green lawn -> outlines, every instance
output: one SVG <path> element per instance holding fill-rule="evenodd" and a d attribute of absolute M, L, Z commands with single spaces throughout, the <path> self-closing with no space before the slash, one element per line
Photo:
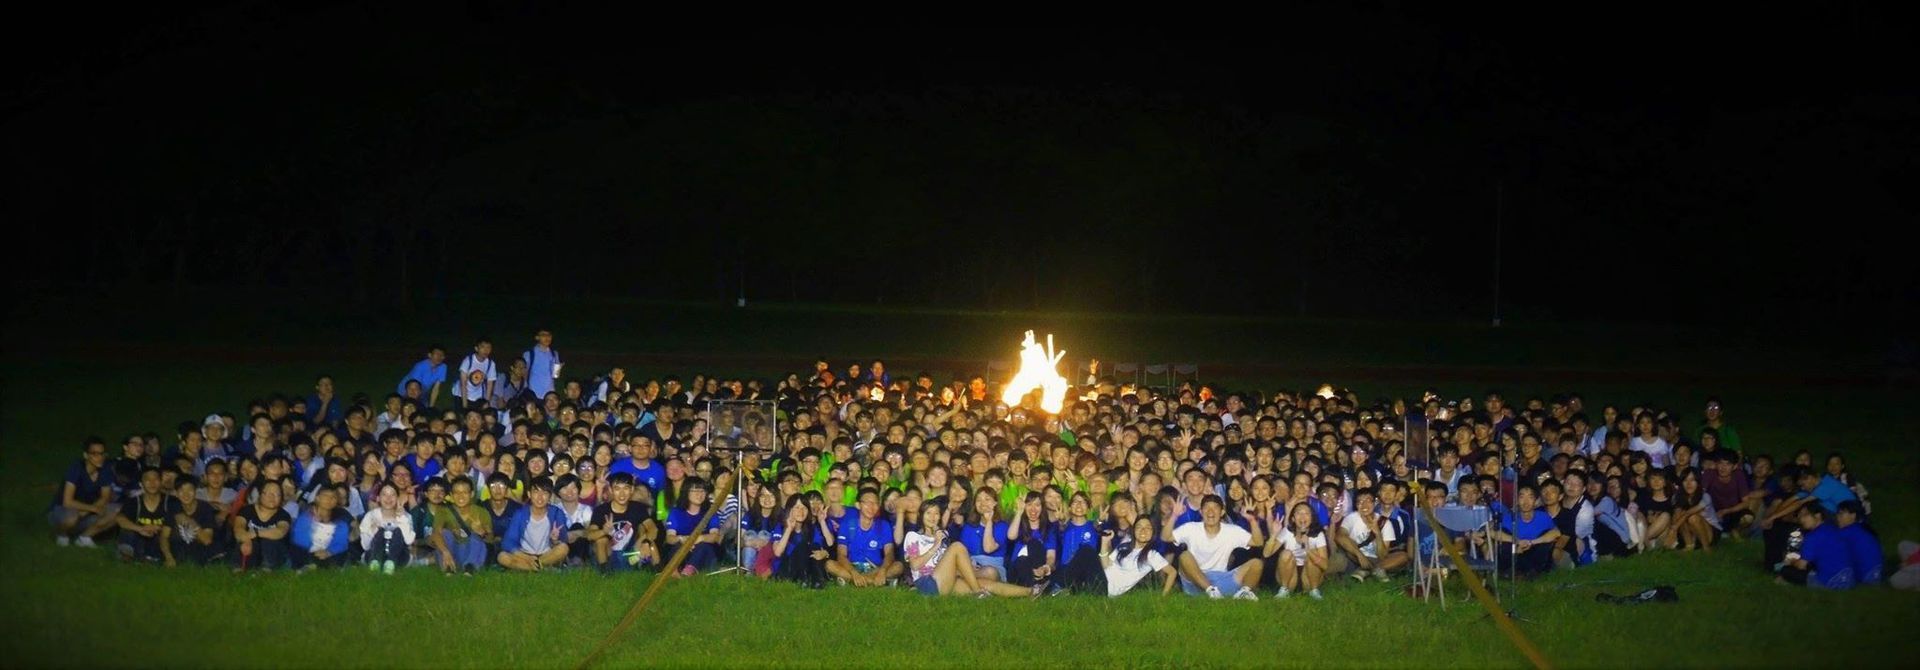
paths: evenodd
<path fill-rule="evenodd" d="M 223 571 L 115 566 L 106 552 L 55 547 L 43 532 L 43 513 L 54 483 L 84 434 L 159 430 L 217 408 L 239 411 L 247 398 L 269 390 L 304 391 L 317 369 L 329 369 L 346 389 L 382 393 L 403 372 L 419 339 L 463 340 L 464 332 L 426 316 L 426 325 L 388 322 L 360 330 L 329 322 L 324 333 L 294 344 L 334 344 L 402 352 L 388 361 L 285 362 L 206 351 L 158 360 L 107 350 L 42 358 L 16 347 L 6 356 L 0 410 L 0 485 L 0 565 L 10 633 L 0 644 L 7 666 L 572 667 L 607 633 L 647 584 L 644 577 L 605 578 L 585 573 L 448 578 L 415 569 L 390 578 L 358 572 L 237 578 Z M 1518 666 L 1526 662 L 1470 602 L 1445 610 L 1406 599 L 1377 585 L 1334 584 L 1323 601 L 1212 602 L 1136 594 L 1114 601 L 1079 596 L 1030 601 L 931 600 L 906 592 L 808 591 L 725 576 L 670 583 L 648 613 L 610 648 L 602 666 L 850 665 L 855 666 L 1159 665 Z M 1751 543 L 1700 554 L 1642 557 L 1554 575 L 1522 587 L 1516 602 L 1527 633 L 1559 666 L 1892 666 L 1920 652 L 1920 595 L 1879 590 L 1827 594 L 1777 586 L 1757 571 L 1758 547 Z M 1451 396 L 1499 385 L 1513 395 L 1578 388 L 1592 403 L 1653 401 L 1693 412 L 1708 393 L 1722 396 L 1750 448 L 1777 454 L 1844 449 L 1872 490 L 1883 539 L 1920 538 L 1920 460 L 1910 446 L 1917 427 L 1912 390 L 1714 383 L 1716 371 L 1739 369 L 1738 360 L 1715 360 L 1687 383 L 1509 383 L 1498 376 L 1436 384 Z M 992 354 L 984 333 L 1017 325 L 1017 316 L 772 311 L 741 317 L 696 310 L 656 322 L 629 313 L 634 331 L 560 331 L 604 351 L 696 352 L 712 330 L 716 352 L 794 355 L 796 369 L 812 354 Z M 1254 329 L 1217 338 L 1195 337 L 1196 359 L 1266 361 L 1286 356 L 1321 363 L 1539 365 L 1598 367 L 1607 360 L 1642 361 L 1608 350 L 1559 355 L 1566 335 L 1504 332 L 1507 349 L 1470 345 L 1467 335 L 1439 336 L 1459 357 L 1425 355 L 1421 344 L 1398 344 L 1373 357 L 1352 340 L 1317 348 L 1318 337 L 1362 332 L 1359 342 L 1407 341 L 1392 324 L 1116 320 L 1084 316 L 1053 320 L 1101 334 L 1062 343 L 1092 353 L 1141 331 L 1138 357 L 1173 354 L 1185 331 Z M 1621 608 L 1593 603 L 1597 591 L 1628 592 L 1658 583 L 1678 586 L 1680 604 Z M 166 323 L 133 337 L 68 325 L 100 342 L 182 342 L 197 339 Z M 283 324 L 258 331 L 225 328 L 215 343 L 258 348 L 289 328 Z M 1429 385 L 1416 378 L 1354 384 L 1364 397 L 1404 392 Z M 1640 344 L 1659 365 L 1684 364 L 1693 346 Z M 1822 366 L 1772 349 L 1754 367 L 1804 370 Z M 1228 379 L 1227 385 L 1301 387 L 1317 378 Z M 875 321 L 901 326 L 891 331 L 846 330 L 847 347 L 831 345 L 843 328 Z"/>

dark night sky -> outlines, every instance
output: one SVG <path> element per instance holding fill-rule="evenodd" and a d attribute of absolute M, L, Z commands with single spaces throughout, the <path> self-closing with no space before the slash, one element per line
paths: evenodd
<path fill-rule="evenodd" d="M 1868 7 L 1762 16 L 1652 14 L 1607 6 L 1609 14 L 1373 7 L 1171 22 L 1144 15 L 1128 30 L 911 21 L 826 31 L 800 24 L 744 29 L 496 3 L 432 6 L 230 3 L 203 10 L 156 9 L 15 25 L 17 72 L 0 102 L 9 219 L 35 227 L 39 251 L 9 266 L 10 282 L 36 290 L 96 290 L 130 285 L 267 288 L 389 303 L 451 292 L 721 298 L 739 287 L 760 299 L 989 307 L 1481 318 L 1490 310 L 1496 189 L 1503 194 L 1505 309 L 1526 318 L 1764 323 L 1788 314 L 1871 318 L 1874 327 L 1909 328 L 1919 283 L 1900 233 L 1915 223 L 1920 107 L 1904 20 Z"/>

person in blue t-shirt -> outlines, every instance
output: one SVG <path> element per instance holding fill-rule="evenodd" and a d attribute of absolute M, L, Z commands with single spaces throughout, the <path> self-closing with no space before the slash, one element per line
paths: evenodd
<path fill-rule="evenodd" d="M 893 530 L 889 521 L 880 518 L 880 497 L 877 489 L 868 488 L 860 490 L 857 498 L 858 518 L 845 520 L 840 524 L 836 534 L 836 557 L 825 566 L 828 573 L 854 586 L 883 586 L 892 578 L 900 576 L 904 571 L 894 556 Z"/>
<path fill-rule="evenodd" d="M 1514 511 L 1503 520 L 1494 535 L 1499 542 L 1500 558 L 1504 561 L 1511 558 L 1517 572 L 1524 575 L 1536 575 L 1549 571 L 1553 566 L 1552 550 L 1555 542 L 1561 535 L 1552 517 L 1538 508 L 1539 498 L 1538 488 L 1531 484 L 1522 483 L 1517 487 Z"/>
<path fill-rule="evenodd" d="M 1852 558 L 1845 542 L 1837 528 L 1828 523 L 1830 514 L 1818 504 L 1809 504 L 1800 508 L 1797 519 L 1804 534 L 1798 552 L 1788 554 L 1779 569 L 1780 577 L 1790 583 L 1803 584 L 1811 588 L 1835 590 L 1851 589 L 1855 582 Z"/>
<path fill-rule="evenodd" d="M 1053 581 L 1053 589 L 1104 593 L 1103 589 L 1095 590 L 1104 584 L 1104 568 L 1100 558 L 1101 532 L 1097 524 L 1088 519 L 1092 503 L 1084 492 L 1076 492 L 1071 497 L 1068 507 L 1069 519 L 1059 528 L 1059 568 Z"/>
<path fill-rule="evenodd" d="M 82 458 L 71 464 L 54 496 L 48 512 L 48 519 L 55 532 L 56 542 L 63 547 L 73 542 L 84 547 L 94 546 L 93 538 L 114 527 L 118 518 L 118 506 L 111 501 L 113 477 L 107 466 L 107 446 L 103 439 L 89 436 L 83 443 Z"/>
<path fill-rule="evenodd" d="M 1835 526 L 1839 538 L 1848 551 L 1856 583 L 1862 585 L 1880 584 L 1884 560 L 1877 537 L 1861 522 L 1865 517 L 1864 505 L 1859 500 L 1849 500 L 1839 504 L 1838 510 L 1834 515 Z"/>
<path fill-rule="evenodd" d="M 974 492 L 970 513 L 965 516 L 965 522 L 952 534 L 964 545 L 972 559 L 978 579 L 990 581 L 1006 581 L 1006 568 L 1003 552 L 1005 535 L 1009 526 L 1007 522 L 994 520 L 999 508 L 998 494 L 993 488 L 984 486 Z"/>
<path fill-rule="evenodd" d="M 444 347 L 438 344 L 433 344 L 429 348 L 425 358 L 415 364 L 397 385 L 396 391 L 405 397 L 408 391 L 409 382 L 417 383 L 421 391 L 420 401 L 427 407 L 436 405 L 439 394 L 447 378 L 446 353 Z"/>
<path fill-rule="evenodd" d="M 717 518 L 709 518 L 702 524 L 702 518 L 706 517 L 711 496 L 711 485 L 696 476 L 685 479 L 679 504 L 669 512 L 665 525 L 668 556 L 678 552 L 682 544 L 692 543 L 681 570 L 682 576 L 691 576 L 712 566 L 719 558 L 719 543 L 722 537 Z"/>
<path fill-rule="evenodd" d="M 820 587 L 826 579 L 825 564 L 833 558 L 834 536 L 829 533 L 824 518 L 813 512 L 804 495 L 790 496 L 779 528 L 770 536 L 770 547 L 775 556 L 772 577 L 814 588 Z"/>
<path fill-rule="evenodd" d="M 664 466 L 653 460 L 655 448 L 653 440 L 645 436 L 636 435 L 631 438 L 629 459 L 613 463 L 607 470 L 608 476 L 624 472 L 633 477 L 637 486 L 644 486 L 648 491 L 661 492 L 668 478 Z"/>

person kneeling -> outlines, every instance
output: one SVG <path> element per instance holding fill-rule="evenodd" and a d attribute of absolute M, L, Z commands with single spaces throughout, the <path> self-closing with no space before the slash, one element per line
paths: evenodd
<path fill-rule="evenodd" d="M 556 506 L 552 505 L 553 482 L 545 477 L 538 477 L 529 487 L 527 504 L 518 509 L 509 520 L 497 561 L 501 566 L 511 570 L 536 572 L 564 561 L 568 550 L 562 539 L 568 524 L 565 514 Z"/>

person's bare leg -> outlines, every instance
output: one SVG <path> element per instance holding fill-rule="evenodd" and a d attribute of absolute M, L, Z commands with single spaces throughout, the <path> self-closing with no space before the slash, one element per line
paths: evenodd
<path fill-rule="evenodd" d="M 943 568 L 946 564 L 951 564 L 956 577 L 967 589 L 967 593 L 977 593 L 983 590 L 981 582 L 977 577 L 976 572 L 973 567 L 971 557 L 963 544 L 956 542 L 949 545 L 947 553 L 942 559 Z"/>
<path fill-rule="evenodd" d="M 1178 572 L 1198 588 L 1204 589 L 1211 584 L 1203 571 L 1198 567 L 1197 563 L 1190 552 L 1183 552 L 1180 556 L 1178 562 Z"/>
<path fill-rule="evenodd" d="M 568 546 L 564 544 L 557 544 L 536 559 L 542 567 L 559 565 L 565 561 L 568 553 Z"/>
<path fill-rule="evenodd" d="M 600 538 L 592 542 L 592 546 L 593 556 L 597 564 L 604 565 L 608 563 L 610 558 L 610 538 Z"/>
<path fill-rule="evenodd" d="M 1033 593 L 1032 589 L 1003 582 L 985 582 L 982 587 L 996 597 L 1030 597 Z"/>
<path fill-rule="evenodd" d="M 968 595 L 972 592 L 964 592 L 957 588 L 957 571 L 956 567 L 958 563 L 950 552 L 948 555 L 942 556 L 931 575 L 937 586 L 937 594 L 963 596 Z"/>
<path fill-rule="evenodd" d="M 1647 528 L 1643 535 L 1646 546 L 1666 548 L 1671 547 L 1671 539 L 1668 533 L 1671 518 L 1669 514 L 1657 514 L 1647 521 Z"/>
<path fill-rule="evenodd" d="M 1262 561 L 1257 559 L 1247 561 L 1240 569 L 1236 577 L 1236 581 L 1240 586 L 1251 589 L 1257 586 L 1263 574 L 1264 566 Z"/>
<path fill-rule="evenodd" d="M 1407 553 L 1403 552 L 1392 552 L 1377 562 L 1376 567 L 1383 570 L 1390 571 L 1397 570 L 1404 567 L 1410 563 L 1410 559 Z"/>
<path fill-rule="evenodd" d="M 1303 576 L 1303 585 L 1305 589 L 1310 590 L 1318 589 L 1324 581 L 1325 575 L 1323 569 L 1310 563 L 1304 567 Z"/>
<path fill-rule="evenodd" d="M 534 567 L 532 562 L 531 557 L 515 552 L 503 552 L 498 556 L 497 560 L 500 565 L 510 570 L 521 571 L 533 571 Z"/>
<path fill-rule="evenodd" d="M 1280 587 L 1291 591 L 1298 590 L 1298 581 L 1301 571 L 1290 556 L 1283 556 L 1280 561 L 1279 578 Z"/>

